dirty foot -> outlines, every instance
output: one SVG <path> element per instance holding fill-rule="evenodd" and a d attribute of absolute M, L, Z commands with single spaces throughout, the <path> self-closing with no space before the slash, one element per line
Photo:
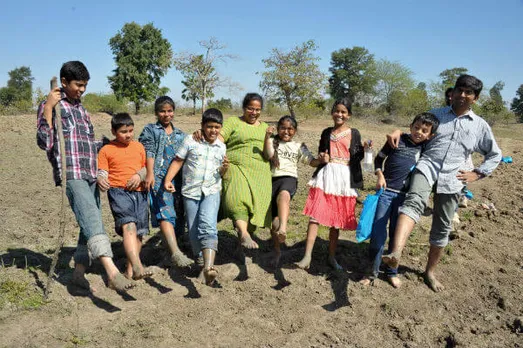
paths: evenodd
<path fill-rule="evenodd" d="M 336 271 L 342 271 L 343 269 L 338 263 L 334 256 L 329 256 L 328 261 L 329 265 Z"/>
<path fill-rule="evenodd" d="M 394 277 L 388 276 L 390 277 L 387 277 L 389 283 L 395 288 L 400 288 L 401 286 L 401 281 L 399 277 L 395 276 Z"/>
<path fill-rule="evenodd" d="M 94 292 L 97 290 L 91 287 L 89 282 L 86 278 L 84 273 L 73 271 L 73 275 L 71 281 L 72 284 L 80 288 Z"/>
<path fill-rule="evenodd" d="M 382 262 L 392 268 L 396 268 L 399 266 L 399 262 L 401 254 L 398 252 L 395 252 L 385 255 L 382 256 Z"/>
<path fill-rule="evenodd" d="M 133 272 L 132 279 L 135 280 L 139 280 L 141 279 L 150 277 L 154 275 L 154 268 L 150 267 L 136 266 L 133 267 Z"/>
<path fill-rule="evenodd" d="M 372 279 L 366 276 L 367 277 L 365 277 L 359 281 L 360 284 L 364 286 L 373 286 L 374 284 L 375 279 Z"/>
<path fill-rule="evenodd" d="M 304 270 L 308 270 L 310 267 L 311 260 L 311 256 L 309 255 L 305 255 L 302 259 L 302 260 L 294 264 L 299 268 Z"/>
<path fill-rule="evenodd" d="M 444 286 L 432 275 L 428 275 L 430 274 L 425 272 L 424 277 L 425 282 L 429 288 L 435 292 L 440 292 L 444 290 Z"/>
<path fill-rule="evenodd" d="M 117 273 L 113 279 L 109 279 L 108 283 L 108 287 L 119 292 L 125 292 L 130 289 L 135 287 L 136 285 L 137 284 L 133 281 L 128 279 L 123 275 L 121 273 Z"/>
<path fill-rule="evenodd" d="M 203 275 L 205 280 L 205 284 L 209 286 L 211 286 L 214 282 L 218 274 L 218 272 L 213 266 L 206 268 L 203 271 Z"/>
<path fill-rule="evenodd" d="M 241 246 L 247 249 L 258 249 L 259 247 L 257 243 L 252 239 L 250 235 L 245 236 L 247 237 L 240 237 L 240 242 Z"/>
<path fill-rule="evenodd" d="M 179 250 L 178 250 L 171 255 L 171 259 L 173 266 L 176 266 L 182 268 L 188 267 L 192 265 L 194 261 L 189 258 Z"/>
<path fill-rule="evenodd" d="M 275 234 L 277 238 L 280 243 L 284 243 L 286 239 L 286 231 L 280 230 L 278 230 Z"/>

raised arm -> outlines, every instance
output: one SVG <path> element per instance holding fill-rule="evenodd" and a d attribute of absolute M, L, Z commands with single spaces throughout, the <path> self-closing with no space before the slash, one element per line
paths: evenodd
<path fill-rule="evenodd" d="M 271 137 L 275 130 L 275 126 L 269 126 L 266 131 L 264 143 L 263 154 L 265 159 L 267 160 L 271 160 L 274 155 L 275 150 L 274 149 L 274 145 L 273 140 Z"/>

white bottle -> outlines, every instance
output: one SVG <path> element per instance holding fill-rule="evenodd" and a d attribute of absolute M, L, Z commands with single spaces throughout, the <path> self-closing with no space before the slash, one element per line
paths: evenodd
<path fill-rule="evenodd" d="M 373 156 L 374 156 L 372 148 L 368 147 L 364 149 L 363 169 L 366 172 L 373 172 L 374 170 L 374 163 Z M 371 141 L 369 139 L 369 145 Z"/>

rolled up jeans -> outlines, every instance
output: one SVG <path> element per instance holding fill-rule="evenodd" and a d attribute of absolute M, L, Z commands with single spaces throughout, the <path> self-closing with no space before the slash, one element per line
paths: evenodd
<path fill-rule="evenodd" d="M 110 241 L 104 229 L 102 221 L 100 196 L 96 181 L 90 182 L 86 180 L 67 180 L 66 189 L 66 194 L 69 200 L 70 205 L 75 215 L 80 231 L 77 248 L 74 255 L 74 260 L 76 264 L 81 264 L 87 267 L 90 265 L 90 258 L 96 259 L 102 256 L 113 257 Z"/>
<path fill-rule="evenodd" d="M 217 217 L 220 204 L 220 193 L 218 193 L 205 196 L 202 194 L 201 199 L 199 200 L 186 197 L 183 197 L 189 235 L 194 256 L 199 255 L 200 251 L 204 249 L 211 249 L 217 251 L 218 247 Z"/>

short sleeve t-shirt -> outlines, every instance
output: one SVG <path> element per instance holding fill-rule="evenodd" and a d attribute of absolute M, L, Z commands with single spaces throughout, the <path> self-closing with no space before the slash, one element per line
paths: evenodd
<path fill-rule="evenodd" d="M 125 188 L 129 179 L 141 169 L 145 167 L 146 161 L 145 149 L 141 143 L 133 140 L 127 145 L 120 143 L 116 141 L 112 141 L 101 149 L 98 155 L 98 169 L 108 172 L 108 179 L 111 187 Z M 142 187 L 140 186 L 136 191 L 141 191 Z"/>

